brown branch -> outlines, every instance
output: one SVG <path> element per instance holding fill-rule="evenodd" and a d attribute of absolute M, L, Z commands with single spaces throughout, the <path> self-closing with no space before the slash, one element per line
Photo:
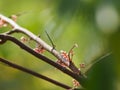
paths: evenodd
<path fill-rule="evenodd" d="M 70 64 L 68 68 L 71 70 L 69 70 L 54 62 L 48 58 L 35 52 L 30 48 L 26 46 L 18 40 L 12 37 L 8 36 L 9 35 L 13 33 L 18 32 L 22 33 L 28 36 L 33 40 L 39 44 L 46 50 L 56 57 L 57 59 L 62 61 L 62 62 L 66 64 L 66 62 L 63 62 L 67 60 L 61 56 L 60 53 L 51 46 L 49 45 L 40 38 L 37 36 L 33 34 L 33 33 L 26 29 L 20 26 L 15 22 L 11 19 L 5 16 L 0 14 L 0 19 L 4 20 L 7 24 L 11 25 L 13 28 L 12 30 L 5 33 L 3 34 L 5 35 L 0 35 L 1 40 L 0 41 L 3 41 L 1 42 L 0 43 L 3 43 L 7 40 L 9 40 L 15 43 L 20 46 L 20 47 L 33 55 L 38 58 L 43 60 L 44 61 L 57 68 L 63 72 L 67 74 L 75 79 L 80 82 L 83 87 L 85 85 L 83 85 L 86 80 L 86 79 L 81 73 L 75 65 L 74 62 L 70 62 Z"/>
<path fill-rule="evenodd" d="M 67 89 L 71 89 L 71 87 L 69 86 L 54 80 L 45 76 L 31 70 L 21 66 L 8 61 L 9 60 L 2 59 L 4 58 L 0 58 L 0 62 L 1 62 L 8 65 L 9 66 L 16 69 L 24 72 L 30 74 L 34 76 L 42 79 L 52 83 L 63 88 Z"/>
<path fill-rule="evenodd" d="M 1 38 L 0 43 L 4 43 L 8 40 L 12 41 L 13 42 L 19 46 L 26 51 L 38 58 L 43 60 L 45 62 L 55 67 L 68 75 L 77 80 L 81 82 L 81 85 L 83 85 L 85 81 L 85 78 L 81 75 L 75 74 L 77 73 L 72 72 L 69 70 L 63 67 L 55 62 L 44 56 L 36 52 L 32 49 L 21 42 L 15 38 L 11 36 L 2 34 L 0 34 L 0 40 Z"/>
<path fill-rule="evenodd" d="M 16 32 L 20 32 L 28 36 L 39 44 L 46 50 L 55 56 L 58 60 L 62 60 L 62 62 L 66 63 L 63 61 L 66 61 L 64 57 L 63 59 L 59 52 L 45 42 L 40 38 L 32 33 L 28 30 L 22 27 L 17 24 L 15 23 L 17 22 L 15 22 L 11 19 L 7 17 L 3 16 L 5 15 L 0 14 L 0 18 L 6 22 L 6 23 L 10 24 L 13 28 L 14 29 L 10 31 L 5 34 L 11 34 Z M 73 62 L 71 63 L 73 64 L 69 63 L 72 64 L 68 67 L 75 73 L 80 73 L 80 72 Z"/>

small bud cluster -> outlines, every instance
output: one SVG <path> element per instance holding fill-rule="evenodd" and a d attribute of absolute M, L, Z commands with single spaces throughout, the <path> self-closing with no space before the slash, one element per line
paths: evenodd
<path fill-rule="evenodd" d="M 37 44 L 35 48 L 33 50 L 36 52 L 41 54 L 44 53 L 45 49 L 39 44 Z M 31 40 L 25 37 L 23 35 L 20 39 L 21 42 L 24 43 L 29 42 Z"/>
<path fill-rule="evenodd" d="M 74 54 L 73 50 L 75 47 L 79 47 L 77 46 L 79 45 L 75 44 L 74 45 L 70 50 L 68 54 L 66 51 L 61 50 L 60 53 L 62 60 L 57 60 L 57 63 L 64 67 L 69 67 L 70 64 L 72 60 Z"/>
<path fill-rule="evenodd" d="M 4 20 L 1 18 L 0 19 L 0 28 L 3 27 L 7 27 L 8 25 L 8 23 Z M 15 15 L 11 15 L 10 18 L 14 21 L 16 22 L 17 20 L 17 16 Z"/>
<path fill-rule="evenodd" d="M 73 82 L 73 86 L 74 88 L 78 88 L 80 85 L 80 84 L 77 80 L 73 79 L 72 82 Z"/>
<path fill-rule="evenodd" d="M 16 22 L 18 17 L 16 16 L 18 15 L 11 15 L 12 20 Z"/>
<path fill-rule="evenodd" d="M 7 24 L 4 20 L 0 18 L 0 29 L 2 27 L 6 27 L 7 25 Z"/>
<path fill-rule="evenodd" d="M 42 47 L 37 47 L 33 49 L 34 51 L 41 54 L 45 52 L 45 49 L 41 46 Z"/>
<path fill-rule="evenodd" d="M 81 63 L 80 66 L 80 68 L 85 68 L 85 63 Z"/>
<path fill-rule="evenodd" d="M 70 64 L 70 59 L 67 52 L 62 50 L 61 49 L 60 54 L 63 59 L 64 60 L 57 60 L 57 63 L 64 67 L 68 67 Z"/>
<path fill-rule="evenodd" d="M 37 52 L 38 53 L 42 54 L 46 51 L 45 50 L 42 45 L 41 45 L 37 43 L 35 48 L 33 50 Z"/>
<path fill-rule="evenodd" d="M 25 43 L 29 41 L 28 38 L 27 38 L 23 36 L 20 38 L 21 43 L 22 42 Z"/>

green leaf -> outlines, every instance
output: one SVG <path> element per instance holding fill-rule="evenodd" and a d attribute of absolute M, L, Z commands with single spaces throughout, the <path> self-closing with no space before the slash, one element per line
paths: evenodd
<path fill-rule="evenodd" d="M 86 83 L 86 89 L 89 90 L 115 90 L 114 85 L 115 77 L 114 64 L 115 66 L 114 60 L 115 60 L 112 54 L 110 54 L 108 55 L 103 58 L 102 58 L 90 68 L 88 72 L 86 73 L 88 80 Z"/>

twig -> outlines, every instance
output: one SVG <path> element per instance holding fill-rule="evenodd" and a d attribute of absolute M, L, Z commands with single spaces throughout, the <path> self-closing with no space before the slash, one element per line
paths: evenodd
<path fill-rule="evenodd" d="M 38 58 L 43 60 L 45 62 L 55 67 L 68 75 L 75 79 L 80 81 L 81 85 L 85 86 L 83 85 L 85 81 L 85 78 L 82 76 L 72 72 L 69 70 L 56 63 L 48 58 L 36 52 L 29 47 L 24 44 L 15 38 L 11 36 L 2 34 L 0 34 L 0 40 L 1 38 L 0 43 L 4 43 L 8 40 L 12 41 L 13 42 L 19 46 L 26 51 Z"/>
<path fill-rule="evenodd" d="M 40 38 L 32 33 L 28 30 L 22 27 L 17 24 L 15 23 L 17 22 L 15 22 L 11 19 L 7 17 L 3 16 L 5 15 L 0 14 L 0 18 L 2 18 L 2 20 L 3 20 L 7 23 L 11 25 L 13 28 L 14 29 L 10 31 L 5 34 L 11 34 L 16 32 L 20 32 L 28 36 L 32 39 L 39 44 L 46 50 L 55 56 L 58 60 L 62 60 L 63 62 L 67 60 L 63 60 L 66 58 L 62 58 L 62 57 L 59 52 L 45 42 Z M 72 61 L 73 65 L 72 63 L 69 68 L 74 72 L 73 70 L 78 71 L 78 69 Z"/>
<path fill-rule="evenodd" d="M 72 60 L 71 53 L 75 47 L 79 47 L 78 46 L 77 44 L 74 44 L 72 48 L 69 50 L 68 55 L 70 61 L 70 65 L 69 68 L 73 69 L 71 70 L 75 72 L 73 73 L 76 73 L 82 76 L 81 72 L 80 71 L 77 67 L 73 67 L 75 66 Z"/>
<path fill-rule="evenodd" d="M 77 43 L 76 45 L 75 43 L 69 51 L 68 54 L 69 59 L 73 59 L 70 57 L 71 53 L 75 47 L 78 47 Z"/>
<path fill-rule="evenodd" d="M 52 83 L 63 88 L 67 89 L 71 89 L 71 87 L 69 86 L 54 80 L 47 77 L 38 73 L 26 68 L 21 66 L 8 61 L 9 60 L 6 60 L 2 58 L 0 58 L 0 62 L 1 62 L 8 65 L 9 66 L 16 69 L 24 72 L 30 74 L 34 76 L 42 79 Z"/>
<path fill-rule="evenodd" d="M 1 14 L 0 15 L 0 19 L 4 20 L 6 23 L 10 24 L 13 28 L 14 29 L 8 32 L 4 34 L 7 34 L 5 35 L 11 34 L 17 32 L 23 33 L 24 34 L 28 36 L 33 40 L 39 44 L 46 50 L 55 56 L 57 59 L 62 61 L 63 62 L 67 60 L 64 58 L 63 59 L 59 52 L 49 45 L 40 38 L 37 36 L 33 34 L 33 33 L 26 29 L 20 26 L 15 22 L 11 19 Z M 61 71 L 62 71 L 67 74 L 74 78 L 75 79 L 81 82 L 82 85 L 82 81 L 83 83 L 85 79 L 83 75 L 82 74 L 78 74 L 78 70 L 80 72 L 73 62 L 70 63 L 69 69 L 73 70 L 72 71 L 72 72 L 67 69 L 63 68 L 62 66 L 56 64 L 56 63 L 54 61 L 54 65 L 52 65 L 56 67 L 56 65 L 57 65 L 57 68 L 59 67 L 59 70 L 61 67 Z M 38 54 L 29 48 L 27 47 L 24 48 L 24 45 L 18 42 L 18 40 L 16 40 L 16 39 L 12 37 L 6 36 L 7 39 L 10 40 L 20 46 L 25 50 L 35 56 L 39 58 L 40 58 L 42 57 L 44 61 L 49 60 L 49 59 L 39 54 Z M 48 64 L 48 61 L 47 62 Z"/>

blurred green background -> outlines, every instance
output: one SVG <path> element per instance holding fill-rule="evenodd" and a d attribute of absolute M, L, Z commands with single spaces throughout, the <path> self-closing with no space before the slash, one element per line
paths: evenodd
<path fill-rule="evenodd" d="M 104 59 L 102 63 L 93 69 L 89 76 L 92 78 L 88 82 L 88 90 L 120 90 L 119 82 L 120 77 L 120 73 L 119 71 L 120 67 L 119 63 L 120 55 L 120 25 L 119 27 L 120 21 L 120 9 L 119 0 L 0 0 L 0 13 L 9 17 L 11 15 L 21 13 L 21 14 L 18 18 L 17 23 L 23 27 L 28 29 L 35 34 L 38 35 L 49 44 L 51 44 L 46 34 L 45 35 L 45 30 L 47 31 L 55 44 L 58 51 L 62 50 L 69 51 L 72 46 L 76 43 L 80 46 L 76 49 L 74 49 L 74 55 L 73 60 L 78 68 L 79 64 L 84 62 L 86 66 L 91 65 L 97 58 L 105 53 L 113 51 L 113 55 Z M 54 79 L 69 85 L 72 86 L 72 78 L 55 69 L 55 68 L 45 63 L 31 55 L 22 50 L 17 46 L 10 42 L 8 42 L 3 45 L 0 45 L 0 57 L 6 58 L 20 65 L 24 66 Z M 10 68 L 0 62 L 0 90 L 57 90 L 64 90 L 61 88 L 45 81 L 32 76 L 17 70 Z M 54 60 L 57 60 L 53 56 L 46 52 L 45 55 L 49 57 Z M 9 29 L 4 27 L 0 29 L 0 33 L 4 32 Z M 22 35 L 20 34 L 14 34 L 19 40 Z M 33 49 L 36 44 L 31 42 L 30 44 Z M 106 81 L 106 83 L 102 82 Z"/>

